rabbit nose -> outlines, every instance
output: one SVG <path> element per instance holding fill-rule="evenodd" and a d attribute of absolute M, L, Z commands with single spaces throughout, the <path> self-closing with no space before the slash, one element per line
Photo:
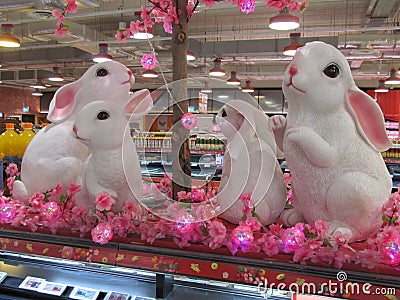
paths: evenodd
<path fill-rule="evenodd" d="M 132 77 L 133 74 L 131 70 L 130 71 L 129 68 L 127 72 L 130 77 Z"/>
<path fill-rule="evenodd" d="M 296 75 L 298 73 L 298 69 L 294 66 L 291 66 L 289 70 L 289 74 L 292 76 Z"/>
<path fill-rule="evenodd" d="M 76 135 L 77 134 L 77 130 L 78 130 L 76 126 L 73 126 L 73 131 Z"/>

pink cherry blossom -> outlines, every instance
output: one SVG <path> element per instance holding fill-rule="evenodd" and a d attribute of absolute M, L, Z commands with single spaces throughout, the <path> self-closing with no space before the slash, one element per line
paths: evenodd
<path fill-rule="evenodd" d="M 97 210 L 102 211 L 106 210 L 107 211 L 111 209 L 111 207 L 114 203 L 113 199 L 110 196 L 107 192 L 102 192 L 98 194 L 95 201 Z"/>
<path fill-rule="evenodd" d="M 298 262 L 301 264 L 306 264 L 306 261 L 313 257 L 314 251 L 308 247 L 300 247 L 299 249 L 295 250 L 295 252 L 293 256 L 293 260 L 294 262 Z"/>
<path fill-rule="evenodd" d="M 126 36 L 124 34 L 121 30 L 118 30 L 115 36 L 117 40 L 121 42 L 126 43 L 127 39 L 126 41 Z"/>
<path fill-rule="evenodd" d="M 36 193 L 30 197 L 29 202 L 29 203 L 32 207 L 33 208 L 37 210 L 41 210 L 41 209 L 43 205 L 43 201 L 45 197 L 42 193 L 36 192 L 38 193 Z"/>
<path fill-rule="evenodd" d="M 65 13 L 76 13 L 78 9 L 78 7 L 76 3 L 76 0 L 67 0 L 68 3 L 65 11 L 67 12 Z"/>
<path fill-rule="evenodd" d="M 72 182 L 71 181 L 68 192 L 69 197 L 73 197 L 74 196 L 81 191 L 81 186 L 76 184 Z"/>
<path fill-rule="evenodd" d="M 271 256 L 279 253 L 280 242 L 276 236 L 272 235 L 263 234 L 263 235 L 261 238 L 257 240 L 257 244 L 261 246 L 262 251 L 266 253 L 267 256 Z"/>
<path fill-rule="evenodd" d="M 316 230 L 316 233 L 321 236 L 324 236 L 327 232 L 329 228 L 329 226 L 328 222 L 320 220 L 319 220 L 315 222 L 314 226 Z"/>
<path fill-rule="evenodd" d="M 68 33 L 69 33 L 69 31 L 67 27 L 62 23 L 61 22 L 57 22 L 56 27 L 55 36 L 62 36 Z"/>
<path fill-rule="evenodd" d="M 10 163 L 7 167 L 5 172 L 6 172 L 7 175 L 12 176 L 17 176 L 19 175 L 19 171 L 17 165 L 14 163 Z"/>
<path fill-rule="evenodd" d="M 13 188 L 15 180 L 15 177 L 8 177 L 6 181 L 8 189 L 9 189 L 10 193 L 12 193 Z"/>
<path fill-rule="evenodd" d="M 283 176 L 285 184 L 287 185 L 291 184 L 291 182 L 292 178 L 290 173 L 284 173 Z"/>
<path fill-rule="evenodd" d="M 261 225 L 258 219 L 254 217 L 250 216 L 252 217 L 247 217 L 245 221 L 241 221 L 240 224 L 240 225 L 244 225 L 250 227 L 252 231 L 259 231 L 261 227 Z"/>
<path fill-rule="evenodd" d="M 58 19 L 59 21 L 59 22 L 63 23 L 64 21 L 64 15 L 59 11 L 55 9 L 52 10 L 52 15 Z"/>

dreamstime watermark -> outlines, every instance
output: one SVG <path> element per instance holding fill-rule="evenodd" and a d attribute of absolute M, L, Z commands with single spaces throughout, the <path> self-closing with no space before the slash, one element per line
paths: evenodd
<path fill-rule="evenodd" d="M 307 282 L 295 282 L 288 284 L 284 282 L 276 283 L 275 282 L 269 283 L 267 279 L 263 282 L 259 283 L 257 290 L 266 300 L 269 296 L 274 295 L 274 291 L 288 291 L 295 294 L 333 295 L 396 295 L 396 289 L 388 287 L 379 287 L 375 286 L 370 283 L 355 283 L 347 281 L 347 272 L 341 271 L 336 274 L 336 280 L 329 280 L 326 282 L 319 283 Z"/>

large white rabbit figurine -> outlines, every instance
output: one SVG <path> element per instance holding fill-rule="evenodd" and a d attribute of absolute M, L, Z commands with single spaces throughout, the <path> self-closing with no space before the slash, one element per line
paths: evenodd
<path fill-rule="evenodd" d="M 61 87 L 55 94 L 50 104 L 48 119 L 52 124 L 41 130 L 30 143 L 24 155 L 21 168 L 21 181 L 16 181 L 13 188 L 13 197 L 26 202 L 31 195 L 37 192 L 44 192 L 55 187 L 60 182 L 67 188 L 71 182 L 75 181 L 81 170 L 82 164 L 89 154 L 87 147 L 75 139 L 72 133 L 72 128 L 76 114 L 81 108 L 90 102 L 100 99 L 107 99 L 113 102 L 123 102 L 132 97 L 129 93 L 130 89 L 134 82 L 134 78 L 131 71 L 125 66 L 115 61 L 109 61 L 91 66 L 79 80 Z"/>
<path fill-rule="evenodd" d="M 243 202 L 239 199 L 241 195 L 251 193 L 255 211 L 260 218 L 260 222 L 265 225 L 275 222 L 283 210 L 286 202 L 286 186 L 283 179 L 283 175 L 276 157 L 276 148 L 274 136 L 267 117 L 263 112 L 247 102 L 240 100 L 231 100 L 221 108 L 216 118 L 217 123 L 227 140 L 227 150 L 225 151 L 222 178 L 217 196 L 217 200 L 222 212 L 221 217 L 235 224 L 239 223 L 242 219 Z"/>
<path fill-rule="evenodd" d="M 92 102 L 86 105 L 77 115 L 73 128 L 75 138 L 90 148 L 91 153 L 84 165 L 82 177 L 83 186 L 87 194 L 87 198 L 80 195 L 77 199 L 77 204 L 94 210 L 96 197 L 101 192 L 108 192 L 113 201 L 112 211 L 119 212 L 127 200 L 134 201 L 139 206 L 141 197 L 142 187 L 141 172 L 138 155 L 133 141 L 130 135 L 128 120 L 129 116 L 136 118 L 142 117 L 152 108 L 153 102 L 148 90 L 141 90 L 125 103 L 101 100 Z"/>
<path fill-rule="evenodd" d="M 274 128 L 278 145 L 283 141 L 283 148 L 292 177 L 295 208 L 284 212 L 282 218 L 287 227 L 301 221 L 313 224 L 316 220 L 324 220 L 330 223 L 330 233 L 341 232 L 352 242 L 366 239 L 381 226 L 381 207 L 390 195 L 392 186 L 391 179 L 380 153 L 390 147 L 391 143 L 386 134 L 383 115 L 376 101 L 356 87 L 347 61 L 341 52 L 332 46 L 321 42 L 312 42 L 298 49 L 294 58 L 285 71 L 282 87 L 288 103 L 288 112 L 286 120 L 282 117 L 276 116 L 270 119 Z"/>

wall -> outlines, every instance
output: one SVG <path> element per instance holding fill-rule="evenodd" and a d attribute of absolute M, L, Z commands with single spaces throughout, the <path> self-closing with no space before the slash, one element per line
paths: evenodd
<path fill-rule="evenodd" d="M 32 91 L 31 89 L 19 89 L 7 87 L 0 87 L 0 112 L 4 112 L 5 118 L 12 116 L 24 114 L 33 114 L 39 117 L 40 109 L 40 97 L 35 97 L 31 95 Z M 30 107 L 29 112 L 25 113 L 22 112 L 22 108 L 23 104 Z"/>

